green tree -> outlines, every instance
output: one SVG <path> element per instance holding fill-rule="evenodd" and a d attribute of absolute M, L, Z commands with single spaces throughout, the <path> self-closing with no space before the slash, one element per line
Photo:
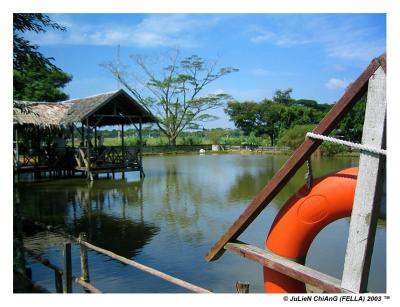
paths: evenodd
<path fill-rule="evenodd" d="M 315 127 L 315 125 L 296 125 L 289 129 L 284 131 L 279 139 L 278 144 L 280 146 L 286 146 L 292 149 L 294 149 L 301 145 L 304 142 L 306 133 L 312 131 Z"/>
<path fill-rule="evenodd" d="M 269 135 L 271 146 L 274 146 L 282 129 L 289 129 L 296 125 L 316 124 L 322 119 L 326 111 L 321 111 L 322 108 L 309 102 L 305 107 L 303 100 L 298 105 L 297 101 L 292 99 L 289 105 L 287 101 L 279 102 L 272 100 L 265 99 L 261 102 L 229 102 L 225 111 L 234 122 L 236 127 L 241 129 L 247 135 L 253 132 L 256 136 Z"/>
<path fill-rule="evenodd" d="M 161 57 L 153 68 L 150 61 L 141 56 L 132 57 L 134 65 L 128 74 L 126 65 L 122 70 L 119 64 L 113 63 L 103 65 L 144 107 L 158 118 L 157 126 L 167 136 L 169 143 L 175 145 L 177 137 L 185 129 L 198 129 L 200 123 L 216 119 L 216 117 L 206 112 L 221 107 L 230 96 L 224 93 L 211 94 L 205 95 L 204 90 L 211 82 L 239 70 L 231 67 L 216 68 L 217 62 L 207 61 L 196 55 L 182 58 L 178 50 L 167 58 L 165 68 L 160 68 Z M 134 74 L 133 82 L 128 78 Z"/>
<path fill-rule="evenodd" d="M 275 102 L 280 103 L 285 105 L 289 105 L 293 103 L 293 98 L 292 100 L 291 94 L 293 90 L 294 89 L 290 88 L 285 90 L 278 89 L 276 90 L 272 99 Z"/>
<path fill-rule="evenodd" d="M 13 67 L 14 99 L 21 100 L 56 101 L 68 99 L 68 96 L 60 90 L 72 79 L 72 76 L 64 72 L 53 63 L 54 58 L 48 58 L 38 51 L 39 46 L 32 44 L 21 35 L 27 31 L 32 31 L 36 33 L 46 32 L 46 28 L 50 28 L 58 30 L 65 31 L 65 28 L 54 22 L 46 15 L 37 13 L 31 14 L 23 14 L 19 13 L 13 15 Z"/>
<path fill-rule="evenodd" d="M 23 64 L 19 70 L 14 70 L 14 99 L 18 100 L 39 101 L 60 101 L 68 99 L 68 95 L 61 90 L 67 83 L 71 81 L 72 77 L 68 74 L 57 68 L 52 66 L 42 66 L 30 59 L 27 63 Z"/>
<path fill-rule="evenodd" d="M 343 139 L 351 141 L 360 143 L 361 141 L 363 129 L 365 111 L 366 107 L 367 97 L 367 93 L 365 93 L 349 112 L 341 121 L 338 127 L 334 132 L 337 136 L 343 137 Z"/>

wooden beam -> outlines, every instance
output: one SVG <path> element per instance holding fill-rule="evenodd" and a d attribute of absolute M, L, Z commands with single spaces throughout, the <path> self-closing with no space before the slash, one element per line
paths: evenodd
<path fill-rule="evenodd" d="M 134 119 L 138 119 L 142 117 L 139 115 L 131 115 L 115 114 L 116 115 L 110 114 L 95 114 L 91 117 L 108 118 L 121 118 Z"/>
<path fill-rule="evenodd" d="M 342 289 L 340 284 L 340 280 L 305 266 L 283 257 L 277 255 L 269 251 L 237 241 L 234 243 L 227 243 L 224 248 L 243 257 L 256 262 L 262 265 L 300 281 L 318 288 L 330 293 L 334 293 L 349 292 Z"/>
<path fill-rule="evenodd" d="M 213 261 L 219 258 L 224 252 L 224 247 L 229 241 L 237 239 L 239 236 L 252 222 L 272 200 L 286 184 L 303 164 L 312 153 L 317 149 L 321 142 L 320 140 L 313 140 L 308 138 L 303 142 L 263 189 L 259 193 L 238 218 L 215 244 L 204 258 L 208 261 Z M 314 133 L 327 135 L 335 128 L 338 123 L 361 97 L 367 89 L 368 81 L 376 70 L 381 65 L 381 61 L 374 59 L 359 77 L 350 86 L 346 92 L 342 97 L 332 108 L 313 131 Z"/>
<path fill-rule="evenodd" d="M 354 202 L 351 218 L 344 268 L 342 279 L 342 287 L 354 292 L 366 292 L 370 266 L 374 243 L 385 172 L 385 157 L 381 155 L 375 154 L 368 152 L 360 152 L 359 169 Z M 380 149 L 385 146 L 386 114 L 386 77 L 383 68 L 378 68 L 375 73 L 370 79 L 368 90 L 367 103 L 363 131 L 362 144 L 372 146 Z"/>

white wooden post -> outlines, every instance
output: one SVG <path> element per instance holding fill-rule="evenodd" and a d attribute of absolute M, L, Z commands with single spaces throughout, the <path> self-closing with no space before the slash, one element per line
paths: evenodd
<path fill-rule="evenodd" d="M 381 195 L 385 174 L 385 156 L 361 151 L 359 163 L 359 170 L 353 207 L 350 224 L 348 241 L 343 272 L 341 287 L 352 292 L 358 293 L 366 291 L 373 248 L 374 244 Z M 369 80 L 365 117 L 363 129 L 362 144 L 369 145 L 378 148 L 386 147 L 386 75 L 380 66 Z"/>

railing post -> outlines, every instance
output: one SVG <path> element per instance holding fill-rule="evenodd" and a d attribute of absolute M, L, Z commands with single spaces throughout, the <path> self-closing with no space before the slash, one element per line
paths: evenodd
<path fill-rule="evenodd" d="M 64 244 L 64 275 L 63 273 L 65 287 L 64 289 L 64 293 L 72 293 L 72 272 L 71 253 L 71 244 L 72 243 L 68 242 Z"/>
<path fill-rule="evenodd" d="M 249 282 L 243 282 L 237 281 L 236 284 L 236 292 L 239 293 L 249 293 Z"/>
<path fill-rule="evenodd" d="M 81 279 L 89 284 L 90 280 L 89 274 L 88 261 L 87 248 L 82 244 L 80 244 L 80 254 L 81 274 Z M 79 234 L 79 240 L 82 241 L 87 241 L 87 238 L 86 233 L 83 232 Z"/>
<path fill-rule="evenodd" d="M 63 286 L 62 275 L 59 271 L 55 270 L 57 271 L 54 271 L 55 275 L 55 285 L 56 293 L 62 293 L 63 291 Z"/>

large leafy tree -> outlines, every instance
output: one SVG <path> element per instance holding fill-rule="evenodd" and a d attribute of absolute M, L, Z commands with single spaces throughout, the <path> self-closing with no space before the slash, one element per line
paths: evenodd
<path fill-rule="evenodd" d="M 115 63 L 109 63 L 103 65 L 140 103 L 158 118 L 157 124 L 162 133 L 166 135 L 170 144 L 175 145 L 177 137 L 185 129 L 197 129 L 201 123 L 217 118 L 207 111 L 221 107 L 230 96 L 225 93 L 206 94 L 204 90 L 209 84 L 222 77 L 237 71 L 237 69 L 230 67 L 217 68 L 217 63 L 213 61 L 207 61 L 196 55 L 182 58 L 178 50 L 167 56 L 157 57 L 157 61 L 153 64 L 142 56 L 132 56 L 133 66 L 121 66 Z"/>
<path fill-rule="evenodd" d="M 65 32 L 65 28 L 54 22 L 46 14 L 34 13 L 19 13 L 13 15 L 13 61 L 14 93 L 14 99 L 20 100 L 53 101 L 66 100 L 69 96 L 62 92 L 62 88 L 72 79 L 71 75 L 64 72 L 53 63 L 53 58 L 45 57 L 39 50 L 39 46 L 33 44 L 23 37 L 23 33 L 30 31 L 37 33 L 46 32 L 46 29 L 51 28 Z"/>
<path fill-rule="evenodd" d="M 257 136 L 267 135 L 270 139 L 271 144 L 273 147 L 282 131 L 289 129 L 297 125 L 303 125 L 316 124 L 322 119 L 326 112 L 332 106 L 325 104 L 318 104 L 316 101 L 303 99 L 299 100 L 292 99 L 290 95 L 292 89 L 286 90 L 277 90 L 272 100 L 265 99 L 260 102 L 229 102 L 225 111 L 234 123 L 236 127 L 241 129 L 247 135 L 253 133 Z"/>

